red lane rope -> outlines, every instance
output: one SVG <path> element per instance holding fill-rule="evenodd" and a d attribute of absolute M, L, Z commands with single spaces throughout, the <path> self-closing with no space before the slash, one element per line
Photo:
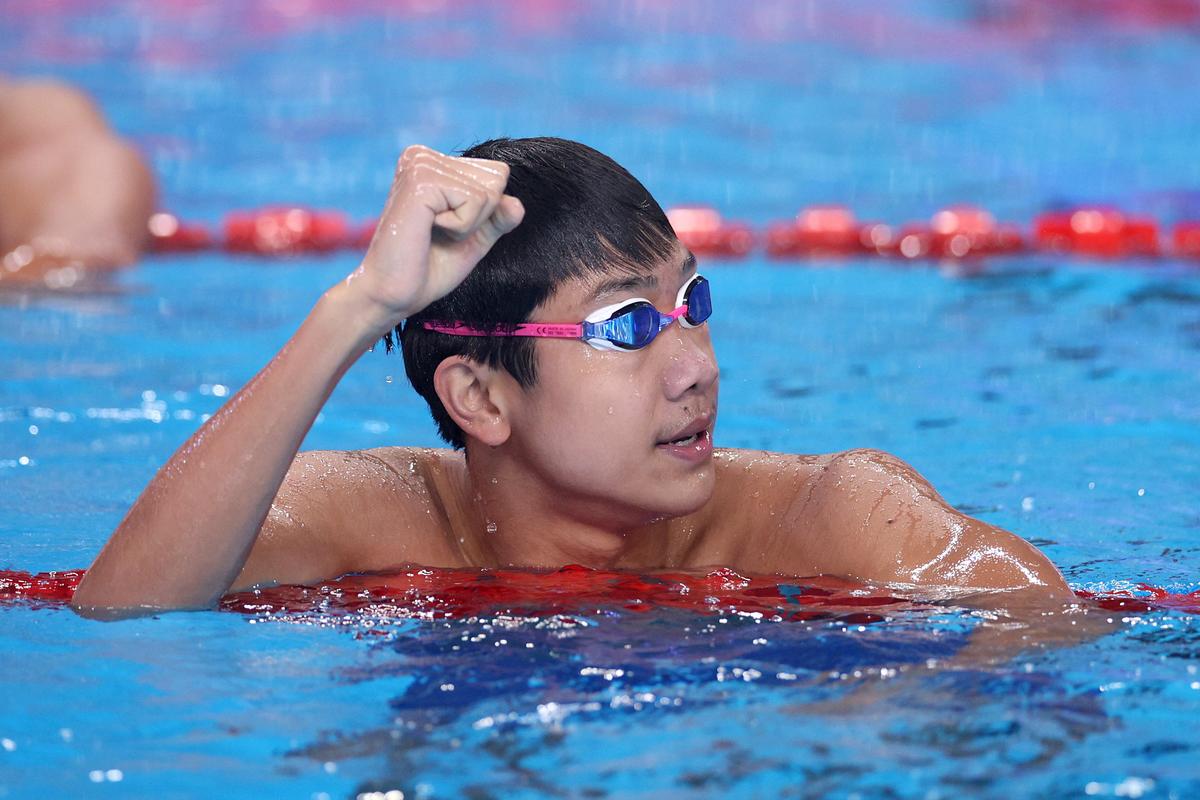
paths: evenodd
<path fill-rule="evenodd" d="M 729 569 L 716 569 L 703 576 L 675 573 L 640 575 L 596 570 L 573 565 L 551 572 L 413 568 L 389 574 L 349 575 L 314 586 L 282 586 L 227 595 L 220 603 L 221 610 L 243 613 L 361 613 L 373 616 L 434 619 L 511 614 L 538 616 L 592 612 L 599 608 L 621 608 L 637 612 L 674 608 L 706 614 L 736 613 L 797 621 L 832 620 L 855 625 L 884 621 L 887 607 L 915 607 L 928 605 L 878 592 L 864 597 L 860 583 L 824 576 L 782 583 L 778 576 L 743 576 Z M 85 570 L 56 571 L 40 573 L 0 570 L 0 603 L 19 603 L 37 606 L 61 606 L 70 600 Z M 1200 590 L 1178 594 L 1140 583 L 1136 591 L 1075 592 L 1082 599 L 1107 610 L 1130 613 L 1172 611 L 1200 614 Z"/>
<path fill-rule="evenodd" d="M 974 206 L 952 206 L 937 212 L 928 222 L 895 226 L 879 222 L 858 220 L 847 206 L 828 205 L 807 207 L 790 220 L 772 223 L 760 231 L 745 223 L 724 220 L 714 208 L 699 206 L 672 207 L 667 213 L 681 241 L 698 255 L 729 259 L 741 259 L 760 249 L 771 259 L 790 260 L 836 256 L 873 256 L 905 260 L 938 259 L 960 260 L 1030 252 L 1068 254 L 1085 258 L 1200 259 L 1200 220 L 1178 222 L 1169 233 L 1152 218 L 1132 215 L 1112 207 L 1088 206 L 1039 214 L 1028 229 L 1009 223 L 999 223 L 991 213 Z M 216 250 L 269 257 L 329 252 L 342 249 L 365 249 L 374 233 L 376 220 L 354 223 L 342 212 L 290 206 L 230 212 L 217 231 L 201 223 L 185 222 L 167 212 L 156 213 L 149 221 L 150 246 L 154 252 L 182 252 Z"/>

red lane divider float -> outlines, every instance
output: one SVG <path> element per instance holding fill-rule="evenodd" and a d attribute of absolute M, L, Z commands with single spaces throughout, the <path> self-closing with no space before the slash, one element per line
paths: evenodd
<path fill-rule="evenodd" d="M 1110 258 L 1128 256 L 1160 256 L 1158 224 L 1147 218 L 1130 217 L 1117 210 L 1108 208 L 1082 208 L 1072 211 L 1041 214 L 1034 222 L 1035 240 L 1040 249 Z"/>
<path fill-rule="evenodd" d="M 347 217 L 339 212 L 317 211 L 300 208 L 274 208 L 248 212 L 233 212 L 226 216 L 223 224 L 225 249 L 229 251 L 262 255 L 280 255 L 310 252 L 328 252 L 346 246 L 350 239 L 351 228 Z"/>
<path fill-rule="evenodd" d="M 893 241 L 893 232 L 889 226 L 879 223 L 859 223 L 849 209 L 843 206 L 812 206 L 801 211 L 793 221 L 771 224 L 766 231 L 766 252 L 769 257 L 779 259 L 801 257 L 840 256 L 879 253 Z"/>
<path fill-rule="evenodd" d="M 175 215 L 161 211 L 151 216 L 148 225 L 150 249 L 157 252 L 188 252 L 211 249 L 215 246 L 214 236 L 202 225 L 182 223 Z"/>
<path fill-rule="evenodd" d="M 1155 220 L 1104 207 L 1087 207 L 1042 213 L 1035 218 L 1028 236 L 1015 224 L 998 223 L 992 214 L 977 207 L 961 205 L 940 210 L 926 223 L 909 223 L 897 228 L 878 221 L 861 222 L 844 206 L 828 205 L 804 208 L 794 219 L 770 224 L 762 234 L 743 222 L 726 221 L 713 207 L 687 206 L 668 209 L 667 214 L 681 242 L 698 255 L 732 260 L 745 257 L 761 245 L 770 259 L 787 260 L 836 256 L 876 256 L 909 260 L 926 259 L 956 260 L 1033 251 L 1074 255 L 1089 258 L 1200 258 L 1200 220 L 1179 222 L 1168 238 Z M 187 223 L 164 211 L 149 219 L 150 248 L 157 252 L 184 252 L 214 249 L 265 256 L 286 256 L 366 248 L 374 234 L 376 220 L 354 223 L 342 212 L 298 207 L 273 207 L 228 213 L 218 234 L 201 224 Z"/>
<path fill-rule="evenodd" d="M 1173 237 L 1174 250 L 1177 256 L 1200 259 L 1200 222 L 1182 222 L 1175 227 Z"/>
<path fill-rule="evenodd" d="M 697 256 L 713 256 L 729 258 L 739 258 L 748 255 L 756 245 L 756 237 L 750 227 L 742 223 L 724 221 L 716 210 L 706 207 L 688 206 L 669 209 L 666 213 L 679 240 Z"/>
<path fill-rule="evenodd" d="M 550 572 L 415 568 L 388 574 L 349 575 L 314 586 L 282 586 L 227 595 L 219 604 L 222 610 L 244 613 L 362 613 L 374 616 L 425 618 L 462 618 L 515 612 L 528 616 L 594 612 L 598 608 L 620 608 L 637 612 L 676 607 L 704 614 L 744 613 L 795 621 L 828 619 L 854 625 L 884 621 L 887 610 L 927 605 L 876 590 L 864 596 L 862 583 L 824 576 L 782 582 L 778 576 L 744 576 L 724 567 L 702 575 L 668 572 L 645 575 L 598 570 L 572 565 Z M 0 602 L 60 607 L 70 600 L 85 570 L 40 573 L 0 570 Z M 1174 593 L 1141 583 L 1136 590 L 1095 593 L 1077 589 L 1076 595 L 1086 602 L 1107 610 L 1134 613 L 1175 611 L 1200 615 L 1200 591 Z"/>
<path fill-rule="evenodd" d="M 918 258 L 959 259 L 977 256 L 1016 253 L 1025 249 L 1025 243 L 1017 226 L 998 224 L 989 212 L 970 206 L 958 206 L 938 211 L 927 225 L 911 225 L 901 229 L 889 254 L 911 259 Z"/>
<path fill-rule="evenodd" d="M 155 213 L 149 221 L 150 249 L 156 252 L 188 252 L 213 249 L 263 256 L 286 256 L 310 253 L 325 253 L 342 249 L 365 249 L 374 233 L 377 221 L 371 220 L 355 224 L 342 212 L 294 207 L 273 207 L 255 210 L 230 212 L 223 220 L 219 236 L 202 225 L 182 222 L 175 215 L 165 212 Z"/>

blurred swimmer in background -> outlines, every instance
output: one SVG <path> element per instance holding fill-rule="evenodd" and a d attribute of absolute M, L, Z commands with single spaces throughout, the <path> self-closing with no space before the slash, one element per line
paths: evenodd
<path fill-rule="evenodd" d="M 153 175 L 138 151 L 109 127 L 102 113 L 85 94 L 63 83 L 49 80 L 10 80 L 0 76 L 0 288 L 31 288 L 68 289 L 99 272 L 130 265 L 138 259 L 147 240 L 147 222 L 155 206 L 156 191 Z"/>

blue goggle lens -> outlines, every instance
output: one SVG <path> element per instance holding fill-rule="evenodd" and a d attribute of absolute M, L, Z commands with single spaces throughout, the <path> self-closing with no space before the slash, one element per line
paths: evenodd
<path fill-rule="evenodd" d="M 712 301 L 708 279 L 698 275 L 689 285 L 684 296 L 684 302 L 687 307 L 686 320 L 693 325 L 700 325 L 710 317 L 712 312 Z"/>
<path fill-rule="evenodd" d="M 660 315 L 654 307 L 646 303 L 636 303 L 618 312 L 604 323 L 600 323 L 608 340 L 627 349 L 639 349 L 649 344 L 658 333 Z"/>
<path fill-rule="evenodd" d="M 615 312 L 606 321 L 590 324 L 593 332 L 622 349 L 637 350 L 649 345 L 663 328 L 670 324 L 671 318 L 662 314 L 649 302 L 638 301 Z M 682 299 L 688 310 L 684 316 L 689 325 L 697 326 L 704 323 L 712 314 L 711 295 L 708 280 L 697 275 L 685 288 Z"/>

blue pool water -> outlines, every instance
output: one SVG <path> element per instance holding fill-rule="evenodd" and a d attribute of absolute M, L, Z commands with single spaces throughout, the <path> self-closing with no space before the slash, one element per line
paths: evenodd
<path fill-rule="evenodd" d="M 555 134 L 581 139 L 618 158 L 664 203 L 703 202 L 760 226 L 811 202 L 848 202 L 863 216 L 902 222 L 966 200 L 1022 223 L 1050 204 L 1102 200 L 1172 221 L 1200 215 L 1196 18 L 1182 2 L 1171 16 L 1121 4 L 915 3 L 619 3 L 605 8 L 548 0 L 505 11 L 468 3 L 328 5 L 117 3 L 104 9 L 0 0 L 0 73 L 55 74 L 86 86 L 154 161 L 167 208 L 212 223 L 229 209 L 292 201 L 368 216 L 380 205 L 397 151 L 414 140 L 450 150 L 493 135 Z M 396 789 L 409 797 L 1196 796 L 1200 778 L 1193 726 L 1200 709 L 1200 627 L 1183 612 L 1115 613 L 1108 635 L 1069 647 L 1035 649 L 997 667 L 941 667 L 987 619 L 954 606 L 897 611 L 884 624 L 784 623 L 666 609 L 640 615 L 617 608 L 549 620 L 496 617 L 432 622 L 314 614 L 270 619 L 212 611 L 101 625 L 59 609 L 0 606 L 0 796 L 341 797 Z M 1200 588 L 1200 280 L 1195 262 L 1092 262 L 1037 255 L 995 261 L 971 276 L 944 268 L 851 260 L 782 266 L 760 259 L 706 265 L 719 305 L 711 324 L 723 375 L 718 445 L 810 453 L 878 446 L 911 461 L 954 505 L 1039 543 L 1078 589 L 1112 592 L 1144 581 L 1180 593 Z M 99 293 L 0 298 L 0 567 L 35 571 L 86 566 L 159 464 L 285 341 L 322 290 L 355 266 L 350 253 L 273 262 L 219 255 L 152 257 Z M 438 443 L 423 406 L 408 389 L 399 360 L 376 351 L 350 371 L 306 440 L 309 449 Z"/>

